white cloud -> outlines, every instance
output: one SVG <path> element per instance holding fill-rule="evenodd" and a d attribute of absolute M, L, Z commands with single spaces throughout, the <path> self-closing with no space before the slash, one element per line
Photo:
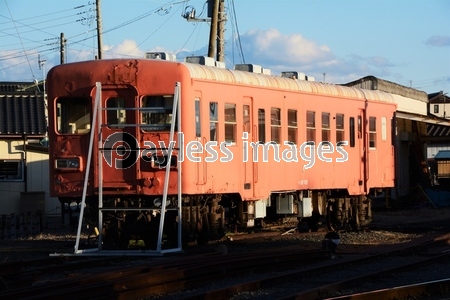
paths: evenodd
<path fill-rule="evenodd" d="M 135 41 L 125 39 L 119 44 L 115 46 L 104 45 L 103 48 L 105 59 L 106 57 L 110 58 L 133 57 L 144 57 L 144 51 L 140 50 L 138 46 Z"/>
<path fill-rule="evenodd" d="M 298 34 L 284 35 L 274 28 L 266 31 L 260 30 L 251 30 L 244 34 L 241 38 L 245 46 L 246 58 L 248 53 L 252 59 L 274 61 L 286 63 L 308 64 L 320 60 L 333 60 L 333 55 L 327 45 L 319 45 L 315 42 L 304 38 L 302 35 Z"/>

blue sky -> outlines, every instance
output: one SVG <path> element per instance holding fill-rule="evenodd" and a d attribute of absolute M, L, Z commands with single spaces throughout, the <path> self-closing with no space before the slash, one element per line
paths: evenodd
<path fill-rule="evenodd" d="M 253 63 L 271 70 L 273 76 L 282 72 L 295 70 L 329 83 L 345 83 L 370 75 L 430 93 L 441 91 L 450 92 L 450 1 L 446 0 L 276 0 L 225 0 L 227 18 L 225 36 L 226 64 L 229 68 L 238 63 Z M 93 59 L 97 53 L 95 10 L 95 0 L 86 1 L 58 0 L 0 0 L 0 81 L 24 81 L 41 80 L 49 68 L 60 63 L 59 42 L 60 33 L 64 33 L 67 43 L 65 59 L 69 62 Z M 182 17 L 182 13 L 195 9 L 197 18 L 207 18 L 205 1 L 123 0 L 101 0 L 101 16 L 103 28 L 103 58 L 120 57 L 143 57 L 146 51 L 163 51 L 175 53 L 180 62 L 187 55 L 208 55 L 209 22 L 189 22 Z M 45 61 L 39 69 L 38 56 Z"/>

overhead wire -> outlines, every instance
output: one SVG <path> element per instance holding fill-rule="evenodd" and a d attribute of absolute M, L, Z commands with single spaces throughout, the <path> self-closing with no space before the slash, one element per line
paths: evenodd
<path fill-rule="evenodd" d="M 26 58 L 31 72 L 31 73 L 33 77 L 34 79 L 35 77 L 35 76 L 29 60 L 27 55 L 25 51 Z M 13 20 L 12 15 L 7 2 L 8 1 L 4 0 L 11 18 L 13 21 L 13 24 L 15 24 L 14 20 Z M 18 35 L 20 41 L 21 41 L 21 37 L 18 32 L 17 28 L 16 27 L 16 31 Z M 23 43 L 22 46 L 23 48 Z"/>
<path fill-rule="evenodd" d="M 234 19 L 234 23 L 233 23 L 236 29 L 237 36 L 239 49 L 239 53 L 241 56 L 243 63 L 245 63 L 245 59 L 240 38 L 239 26 L 238 25 L 237 20 L 235 7 L 234 2 L 234 0 L 229 0 L 231 1 L 232 11 Z"/>
<path fill-rule="evenodd" d="M 11 30 L 13 28 L 4 28 L 0 31 L 5 35 L 2 36 L 13 36 L 19 38 L 21 49 L 12 49 L 0 57 L 0 61 L 24 58 L 27 61 L 34 79 L 33 70 L 30 63 L 29 53 L 48 53 L 46 54 L 56 53 L 60 47 L 55 45 L 59 44 L 60 38 L 49 32 L 45 31 L 45 29 L 59 27 L 73 23 L 73 21 L 56 24 L 52 24 L 51 26 L 41 27 L 39 28 L 35 25 L 44 24 L 57 20 L 66 19 L 72 16 L 73 17 L 82 15 L 86 12 L 76 12 L 75 14 L 67 15 L 57 18 L 53 18 L 50 20 L 46 20 L 39 22 L 35 22 L 31 24 L 25 24 L 24 21 L 27 20 L 40 18 L 51 15 L 58 14 L 73 10 L 77 10 L 85 7 L 88 5 L 82 5 L 73 8 L 37 16 L 15 20 L 10 12 L 11 17 L 1 16 L 9 21 L 0 23 L 4 24 L 13 22 L 15 31 L 15 34 L 8 33 L 7 30 Z M 24 37 L 25 34 L 33 33 L 35 32 L 41 32 L 52 37 L 41 40 L 35 40 Z M 24 40 L 28 41 L 27 44 L 35 43 L 42 44 L 38 46 L 25 48 Z M 32 30 L 24 30 L 19 32 L 20 29 L 29 28 Z M 10 68 L 10 66 L 0 69 L 3 70 Z M 6 45 L 1 45 L 4 50 Z M 16 44 L 9 44 L 10 47 Z M 15 66 L 22 63 L 14 64 Z M 17 26 L 17 24 L 21 24 L 21 26 Z M 56 42 L 48 42 L 54 40 Z M 48 49 L 41 49 L 46 48 Z"/>
<path fill-rule="evenodd" d="M 194 43 L 193 49 L 194 49 L 196 44 L 197 44 L 199 34 L 200 34 L 200 24 L 204 23 L 204 21 L 198 21 L 194 23 L 194 28 L 191 33 L 186 40 L 182 47 L 176 52 L 176 56 L 178 56 L 183 50 L 191 39 L 196 30 L 198 32 L 197 37 Z M 200 19 L 204 18 L 202 17 L 205 12 L 205 10 L 207 2 L 204 2 L 202 9 L 198 16 Z"/>
<path fill-rule="evenodd" d="M 133 49 L 126 54 L 128 55 L 134 51 L 146 41 L 153 35 L 170 20 L 181 8 L 181 6 L 176 10 L 174 11 L 172 15 L 168 18 L 157 28 L 140 43 Z M 155 11 L 154 13 L 161 12 L 159 11 L 164 11 L 165 14 L 169 14 L 170 11 L 173 6 L 172 4 L 169 9 L 164 10 L 161 8 Z"/>

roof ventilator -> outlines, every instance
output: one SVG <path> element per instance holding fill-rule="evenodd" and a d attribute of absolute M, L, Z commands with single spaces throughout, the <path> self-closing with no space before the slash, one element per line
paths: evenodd
<path fill-rule="evenodd" d="M 147 59 L 156 59 L 172 61 L 176 61 L 176 55 L 171 53 L 161 52 L 146 52 L 145 57 Z"/>
<path fill-rule="evenodd" d="M 236 64 L 234 68 L 234 70 L 243 71 L 254 73 L 264 74 L 267 75 L 271 75 L 271 71 L 272 70 L 263 68 L 259 65 L 253 64 Z"/>
<path fill-rule="evenodd" d="M 301 80 L 311 81 L 315 81 L 315 78 L 311 76 L 308 76 L 303 73 L 295 71 L 284 71 L 286 72 L 281 72 L 281 77 L 294 79 Z"/>
<path fill-rule="evenodd" d="M 188 63 L 198 64 L 208 66 L 212 66 L 212 67 L 216 66 L 216 62 L 215 62 L 214 58 L 206 56 L 189 56 L 185 58 L 185 62 Z"/>

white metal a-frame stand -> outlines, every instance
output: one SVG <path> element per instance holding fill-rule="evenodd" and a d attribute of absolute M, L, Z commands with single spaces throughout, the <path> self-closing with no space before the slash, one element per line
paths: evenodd
<path fill-rule="evenodd" d="M 102 123 L 102 111 L 105 110 L 102 106 L 102 87 L 100 82 L 96 82 L 96 93 L 93 114 L 89 147 L 84 183 L 76 241 L 73 254 L 50 254 L 50 256 L 71 255 L 107 255 L 111 256 L 118 255 L 145 255 L 143 256 L 160 255 L 166 253 L 182 251 L 182 216 L 181 212 L 182 198 L 182 184 L 181 186 L 182 165 L 180 159 L 177 159 L 177 188 L 178 204 L 176 208 L 166 208 L 167 201 L 171 160 L 173 150 L 175 126 L 175 121 L 179 131 L 181 128 L 181 105 L 180 96 L 181 84 L 176 82 L 175 87 L 169 145 L 165 174 L 163 196 L 160 212 L 161 215 L 158 234 L 157 246 L 156 250 L 106 250 L 102 249 L 103 239 L 103 214 L 109 210 L 134 211 L 154 210 L 155 209 L 138 208 L 103 208 L 103 153 L 104 151 L 102 143 L 102 128 L 107 125 Z M 98 181 L 99 185 L 98 200 L 98 205 L 99 209 L 98 216 L 99 223 L 97 243 L 97 248 L 80 249 L 81 232 L 83 224 L 84 212 L 86 205 L 86 197 L 90 166 L 92 161 L 92 156 L 94 148 L 94 134 L 98 134 Z M 162 249 L 163 234 L 165 215 L 167 210 L 177 210 L 178 216 L 178 235 L 177 247 L 168 249 Z M 183 138 L 178 134 L 177 146 L 178 144 L 179 157 L 183 157 Z M 120 124 L 120 126 L 141 126 L 141 124 Z M 96 133 L 94 128 L 98 128 Z M 129 108 L 130 111 L 135 108 Z M 109 123 L 108 126 L 113 126 Z"/>

